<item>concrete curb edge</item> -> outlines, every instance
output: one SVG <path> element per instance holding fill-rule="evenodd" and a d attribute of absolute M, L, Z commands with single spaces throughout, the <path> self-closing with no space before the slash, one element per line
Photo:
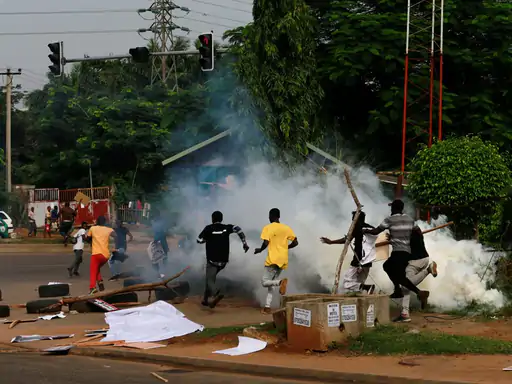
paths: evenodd
<path fill-rule="evenodd" d="M 224 361 L 209 359 L 152 354 L 143 352 L 115 350 L 103 348 L 96 348 L 83 347 L 70 349 L 70 354 L 74 355 L 103 358 L 117 359 L 177 366 L 184 367 L 192 367 L 198 369 L 269 377 L 278 378 L 309 380 L 335 383 L 352 383 L 354 382 L 368 384 L 468 384 L 463 382 L 450 382 L 375 375 L 369 374 L 347 373 L 335 371 L 311 369 L 305 370 L 298 368 L 241 363 L 232 361 Z"/>

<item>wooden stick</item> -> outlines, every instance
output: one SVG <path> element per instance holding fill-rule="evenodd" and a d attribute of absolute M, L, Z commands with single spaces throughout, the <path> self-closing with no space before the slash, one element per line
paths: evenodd
<path fill-rule="evenodd" d="M 105 337 L 105 335 L 101 334 L 98 335 L 90 337 L 87 337 L 77 341 L 74 343 L 72 343 L 76 345 L 88 342 L 92 342 L 100 339 Z"/>
<path fill-rule="evenodd" d="M 151 375 L 160 380 L 166 383 L 169 381 L 166 379 L 154 372 L 151 372 Z"/>
<path fill-rule="evenodd" d="M 356 204 L 356 211 L 348 232 L 344 246 L 337 265 L 334 285 L 332 290 L 332 294 L 336 294 L 338 291 L 340 277 L 343 264 L 345 258 L 352 240 L 353 234 L 362 209 L 362 206 L 353 187 L 348 170 L 345 167 L 344 173 L 347 184 L 355 204 Z"/>
<path fill-rule="evenodd" d="M 157 287 L 162 286 L 169 288 L 168 284 L 173 280 L 177 279 L 185 273 L 190 267 L 188 266 L 182 271 L 167 279 L 160 282 L 140 284 L 115 290 L 105 291 L 90 295 L 86 295 L 75 297 L 66 297 L 61 299 L 59 304 L 55 304 L 46 308 L 50 309 L 56 306 L 72 304 L 78 302 L 87 301 L 91 299 L 99 299 L 108 296 L 128 292 L 133 292 L 140 291 L 151 290 Z"/>
<path fill-rule="evenodd" d="M 422 231 L 423 234 L 427 234 L 434 231 L 447 227 L 455 223 L 452 221 L 445 224 Z M 388 245 L 391 243 L 388 241 L 383 241 L 376 244 L 375 247 L 386 246 L 384 245 Z"/>
<path fill-rule="evenodd" d="M 11 329 L 13 328 L 21 322 L 20 320 L 14 320 L 9 326 L 8 328 Z"/>

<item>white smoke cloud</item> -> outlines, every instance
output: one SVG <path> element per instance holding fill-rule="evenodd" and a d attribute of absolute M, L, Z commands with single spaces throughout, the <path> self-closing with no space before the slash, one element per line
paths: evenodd
<path fill-rule="evenodd" d="M 321 285 L 330 290 L 334 282 L 335 269 L 342 246 L 324 245 L 319 241 L 319 237 L 339 238 L 345 235 L 351 223 L 351 214 L 355 206 L 342 174 L 315 175 L 305 170 L 294 172 L 293 176 L 288 176 L 275 165 L 262 162 L 248 167 L 244 183 L 229 191 L 213 202 L 197 196 L 197 189 L 195 185 L 184 190 L 194 208 L 181 217 L 180 226 L 196 236 L 209 221 L 211 213 L 216 209 L 224 213 L 224 222 L 241 226 L 247 236 L 251 250 L 245 255 L 237 237 L 232 235 L 230 263 L 219 276 L 234 281 L 242 287 L 251 290 L 259 301 L 263 302 L 266 292 L 260 284 L 266 253 L 254 255 L 252 251 L 262 243 L 259 237 L 262 227 L 268 223 L 268 211 L 275 207 L 281 209 L 281 221 L 293 229 L 299 240 L 299 246 L 290 251 L 289 269 L 283 274 L 290 279 L 288 293 L 306 293 Z M 473 301 L 499 307 L 504 304 L 504 296 L 496 290 L 486 290 L 486 280 L 479 281 L 493 253 L 486 252 L 481 245 L 473 241 L 455 241 L 449 229 L 445 229 L 425 235 L 426 246 L 431 258 L 438 263 L 439 276 L 435 279 L 430 275 L 419 287 L 431 290 L 430 303 L 444 309 L 459 308 Z M 353 183 L 366 215 L 366 222 L 376 226 L 389 214 L 389 197 L 385 196 L 379 181 L 370 169 L 363 167 L 351 171 Z M 181 263 L 191 265 L 196 274 L 202 273 L 205 261 L 204 246 L 197 245 L 179 257 Z M 374 280 L 378 287 L 389 294 L 393 286 L 382 269 L 382 262 L 376 262 L 371 270 L 369 281 Z M 344 269 L 348 268 L 352 255 L 350 251 L 344 263 Z M 419 222 L 423 230 L 429 226 L 425 223 Z M 439 225 L 441 220 L 431 226 Z M 493 273 L 488 271 L 488 278 Z"/>

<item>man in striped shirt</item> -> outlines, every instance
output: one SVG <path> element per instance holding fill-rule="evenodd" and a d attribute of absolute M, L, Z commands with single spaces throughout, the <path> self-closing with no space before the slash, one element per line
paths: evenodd
<path fill-rule="evenodd" d="M 391 213 L 376 229 L 364 229 L 365 233 L 377 235 L 386 230 L 389 230 L 390 243 L 392 247 L 392 251 L 390 256 L 383 266 L 385 271 L 394 285 L 394 291 L 390 298 L 403 298 L 404 296 L 401 287 L 402 286 L 417 294 L 422 306 L 425 307 L 429 296 L 429 292 L 420 290 L 406 277 L 405 270 L 411 258 L 411 247 L 410 243 L 412 231 L 414 226 L 414 220 L 408 215 L 403 213 L 404 208 L 404 204 L 402 200 L 394 200 L 390 205 L 391 209 Z"/>

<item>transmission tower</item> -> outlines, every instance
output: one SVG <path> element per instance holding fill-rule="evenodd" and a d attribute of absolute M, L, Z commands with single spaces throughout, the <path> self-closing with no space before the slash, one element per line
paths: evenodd
<path fill-rule="evenodd" d="M 154 40 L 156 44 L 157 51 L 162 52 L 172 51 L 175 41 L 174 30 L 181 30 L 187 32 L 191 31 L 187 28 L 182 27 L 173 23 L 173 10 L 180 10 L 190 12 L 188 8 L 179 6 L 170 0 L 153 0 L 149 9 L 154 15 L 154 22 L 150 29 L 154 32 Z M 172 91 L 178 91 L 178 78 L 176 60 L 176 56 L 167 57 L 165 56 L 152 56 L 152 71 L 151 82 L 161 81 L 166 85 L 172 78 Z"/>

